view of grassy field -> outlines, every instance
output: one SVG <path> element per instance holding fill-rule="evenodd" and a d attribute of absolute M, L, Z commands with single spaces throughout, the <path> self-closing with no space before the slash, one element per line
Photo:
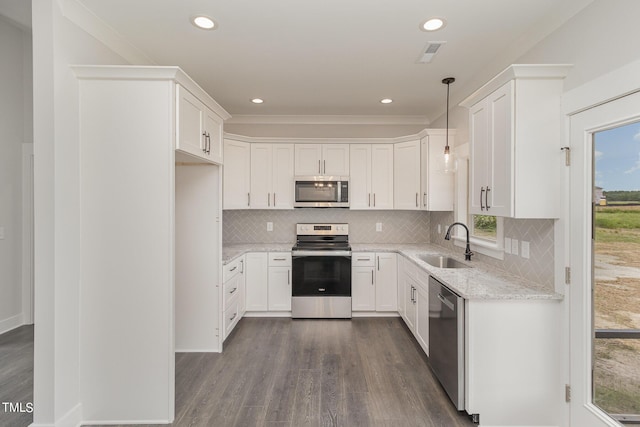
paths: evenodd
<path fill-rule="evenodd" d="M 596 329 L 640 329 L 640 205 L 631 205 L 627 202 L 618 202 L 614 205 L 596 207 L 595 216 L 595 242 L 594 325 Z M 610 414 L 640 414 L 640 339 L 601 339 L 595 339 L 594 382 L 594 402 Z"/>

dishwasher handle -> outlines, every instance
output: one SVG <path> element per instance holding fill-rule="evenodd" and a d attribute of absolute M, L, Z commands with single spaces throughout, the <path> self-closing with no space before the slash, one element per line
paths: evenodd
<path fill-rule="evenodd" d="M 447 300 L 441 293 L 438 293 L 437 296 L 438 299 L 447 307 L 452 311 L 455 311 L 455 307 L 453 303 L 452 302 Z"/>

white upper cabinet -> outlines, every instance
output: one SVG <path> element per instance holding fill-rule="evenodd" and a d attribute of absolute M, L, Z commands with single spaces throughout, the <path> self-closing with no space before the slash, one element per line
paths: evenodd
<path fill-rule="evenodd" d="M 469 108 L 470 144 L 470 213 L 519 218 L 558 218 L 561 210 L 560 192 L 556 190 L 561 177 L 564 155 L 561 151 L 563 136 L 563 118 L 561 108 L 561 99 L 563 80 L 570 67 L 565 65 L 512 65 L 465 100 L 460 105 Z"/>
<path fill-rule="evenodd" d="M 338 176 L 349 176 L 349 144 L 295 144 L 295 175 L 315 175 Z"/>
<path fill-rule="evenodd" d="M 249 209 L 250 205 L 250 188 L 251 152 L 249 143 L 233 140 L 225 139 L 224 144 L 224 155 L 225 161 L 223 169 L 223 209 Z"/>
<path fill-rule="evenodd" d="M 420 209 L 421 160 L 420 151 L 420 140 L 398 143 L 394 144 L 394 205 L 395 209 L 408 210 L 416 210 Z"/>
<path fill-rule="evenodd" d="M 349 187 L 350 209 L 393 209 L 393 144 L 351 144 L 350 151 L 350 168 Z"/>
<path fill-rule="evenodd" d="M 177 83 L 176 90 L 177 107 L 176 112 L 177 116 L 176 137 L 176 150 L 207 161 L 217 163 L 222 163 L 222 147 L 223 119 L 208 107 L 203 102 L 182 86 Z"/>
<path fill-rule="evenodd" d="M 293 186 L 294 146 L 290 144 L 251 144 L 250 209 L 293 209 Z"/>
<path fill-rule="evenodd" d="M 437 211 L 452 211 L 454 199 L 454 175 L 450 173 L 445 173 L 444 154 L 444 150 L 446 143 L 446 131 L 429 131 L 429 134 L 421 139 L 421 191 L 420 204 L 422 210 Z M 453 132 L 449 131 L 449 145 L 454 147 L 454 139 Z"/>

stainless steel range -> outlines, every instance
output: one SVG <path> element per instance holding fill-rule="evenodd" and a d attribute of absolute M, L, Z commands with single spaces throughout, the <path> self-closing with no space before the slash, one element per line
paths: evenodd
<path fill-rule="evenodd" d="M 348 224 L 297 224 L 297 235 L 296 244 L 292 249 L 292 318 L 352 318 L 351 285 L 351 249 L 348 239 Z"/>

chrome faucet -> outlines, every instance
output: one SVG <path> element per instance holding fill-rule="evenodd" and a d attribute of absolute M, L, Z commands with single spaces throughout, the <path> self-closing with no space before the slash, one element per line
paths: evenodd
<path fill-rule="evenodd" d="M 451 224 L 448 228 L 444 238 L 446 240 L 450 240 L 451 238 L 451 231 L 454 226 L 459 225 L 463 226 L 465 228 L 466 232 L 466 248 L 464 253 L 466 262 L 467 261 L 471 261 L 471 256 L 475 254 L 470 250 L 470 233 L 468 228 L 464 223 L 458 222 L 454 222 L 456 223 Z"/>

